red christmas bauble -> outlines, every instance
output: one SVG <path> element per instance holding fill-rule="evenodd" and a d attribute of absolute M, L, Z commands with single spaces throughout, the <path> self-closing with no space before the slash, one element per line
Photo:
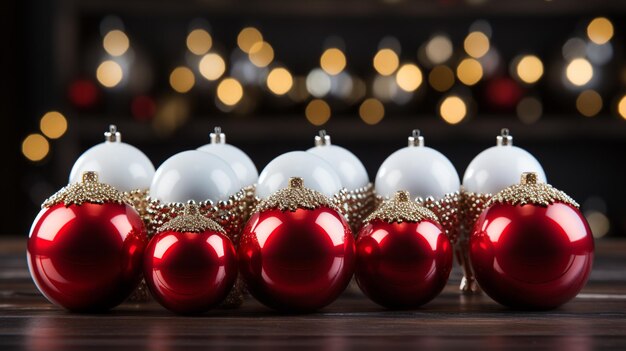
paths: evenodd
<path fill-rule="evenodd" d="M 334 209 L 326 205 L 321 205 L 311 209 L 301 207 L 288 209 L 261 205 L 262 209 L 251 217 L 242 233 L 239 249 L 239 268 L 250 292 L 254 297 L 267 306 L 281 311 L 296 312 L 316 310 L 332 303 L 347 286 L 353 273 L 355 249 L 353 235 L 345 219 Z"/>
<path fill-rule="evenodd" d="M 87 203 L 67 205 L 60 203 L 40 211 L 31 230 L 27 245 L 27 257 L 30 273 L 37 287 L 48 300 L 67 309 L 75 311 L 100 311 L 112 308 L 124 301 L 135 289 L 141 278 L 141 261 L 146 241 L 146 232 L 141 218 L 131 206 L 121 203 Z"/>
<path fill-rule="evenodd" d="M 567 197 L 541 204 L 536 204 L 531 201 L 517 202 L 507 201 L 506 197 L 496 195 L 477 221 L 470 239 L 470 257 L 479 285 L 490 297 L 502 304 L 513 308 L 528 309 L 550 309 L 560 306 L 576 296 L 586 283 L 592 267 L 594 245 L 590 228 L 573 201 Z"/>
<path fill-rule="evenodd" d="M 370 216 L 366 224 L 359 233 L 356 246 L 356 264 L 355 277 L 360 288 L 371 300 L 387 308 L 413 308 L 418 307 L 432 300 L 442 291 L 447 282 L 452 268 L 453 258 L 451 243 L 433 213 L 423 208 L 417 209 L 421 214 L 416 214 L 415 207 L 420 206 L 409 201 L 407 192 L 398 192 L 395 199 L 385 204 Z M 406 211 L 408 206 L 418 218 L 407 219 L 412 213 Z M 398 212 L 398 205 L 404 206 L 404 215 Z M 384 221 L 383 216 L 398 217 Z"/>
<path fill-rule="evenodd" d="M 190 314 L 204 312 L 216 306 L 225 299 L 237 279 L 237 261 L 235 249 L 229 238 L 223 234 L 223 229 L 201 227 L 198 231 L 194 231 L 190 228 L 169 229 L 161 231 L 152 238 L 146 249 L 144 257 L 144 274 L 147 285 L 155 298 L 161 305 L 174 312 L 182 314 Z M 178 217 L 172 220 L 176 221 Z"/>

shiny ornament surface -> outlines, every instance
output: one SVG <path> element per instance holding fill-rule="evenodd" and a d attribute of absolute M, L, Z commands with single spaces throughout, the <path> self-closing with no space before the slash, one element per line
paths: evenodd
<path fill-rule="evenodd" d="M 341 181 L 333 166 L 320 157 L 308 152 L 302 151 L 294 151 L 280 155 L 273 160 L 264 168 L 259 177 L 259 181 L 256 191 L 257 195 L 261 198 L 266 198 L 288 185 L 289 178 L 294 177 L 298 177 L 303 178 L 308 187 L 330 197 L 339 192 L 342 187 Z"/>
<path fill-rule="evenodd" d="M 232 168 L 242 186 L 246 186 L 256 184 L 258 180 L 259 174 L 257 169 L 250 157 L 240 149 L 230 144 L 226 144 L 226 138 L 225 134 L 221 132 L 221 128 L 216 127 L 215 132 L 210 134 L 210 143 L 200 147 L 197 150 L 209 153 L 219 157 L 226 161 Z"/>
<path fill-rule="evenodd" d="M 344 217 L 339 214 L 328 198 L 320 193 L 303 187 L 301 178 L 292 178 L 288 188 L 282 190 L 259 204 L 258 211 L 251 217 L 243 231 L 238 252 L 240 272 L 251 294 L 268 307 L 287 312 L 307 312 L 321 308 L 333 302 L 346 287 L 351 279 L 354 267 L 355 246 L 352 233 Z"/>
<path fill-rule="evenodd" d="M 417 129 L 409 139 L 409 145 L 393 153 L 382 163 L 376 175 L 375 186 L 376 193 L 384 198 L 390 198 L 398 191 L 403 190 L 408 191 L 412 198 L 419 197 L 423 198 L 432 197 L 438 200 L 451 193 L 459 191 L 460 183 L 458 173 L 450 161 L 438 151 L 424 145 L 423 139 L 420 135 Z"/>
<path fill-rule="evenodd" d="M 520 174 L 524 172 L 536 172 L 540 181 L 546 183 L 546 175 L 541 165 L 533 155 L 521 148 L 512 145 L 512 139 L 507 129 L 503 129 L 500 136 L 497 139 L 497 145 L 489 148 L 481 152 L 471 161 L 466 170 L 463 177 L 463 185 L 464 191 L 473 193 L 484 194 L 494 194 L 519 181 Z"/>
<path fill-rule="evenodd" d="M 554 202 L 547 205 L 495 202 L 486 209 L 479 218 L 470 239 L 470 257 L 478 283 L 489 296 L 501 304 L 514 308 L 527 309 L 549 309 L 558 307 L 573 298 L 584 286 L 589 276 L 592 266 L 594 246 L 592 235 L 588 224 L 578 209 L 570 203 Z"/>
<path fill-rule="evenodd" d="M 150 196 L 165 203 L 177 202 L 184 203 L 190 200 L 199 201 L 211 200 L 215 202 L 226 200 L 232 195 L 239 191 L 242 187 L 235 173 L 228 163 L 219 157 L 202 151 L 193 150 L 179 153 L 166 160 L 157 170 L 150 188 Z"/>
<path fill-rule="evenodd" d="M 341 181 L 342 186 L 348 190 L 353 190 L 365 187 L 369 182 L 369 178 L 366 169 L 360 160 L 351 152 L 343 147 L 331 144 L 330 136 L 325 133 L 325 131 L 321 131 L 319 136 L 316 136 L 315 141 L 316 146 L 306 151 L 312 153 L 322 158 L 334 167 Z"/>
<path fill-rule="evenodd" d="M 235 249 L 230 240 L 223 234 L 215 231 L 207 230 L 199 233 L 191 232 L 163 231 L 152 238 L 146 249 L 144 260 L 144 276 L 152 294 L 161 305 L 174 312 L 184 314 L 191 314 L 204 312 L 216 306 L 225 299 L 235 282 L 237 275 L 237 262 Z"/>
<path fill-rule="evenodd" d="M 115 307 L 126 299 L 138 285 L 141 277 L 141 262 L 144 248 L 146 244 L 146 235 L 143 223 L 136 211 L 126 204 L 110 203 L 101 204 L 85 203 L 79 205 L 73 204 L 67 207 L 61 203 L 49 208 L 44 208 L 36 218 L 29 235 L 27 250 L 27 257 L 30 273 L 38 288 L 47 299 L 55 304 L 74 311 L 102 311 Z"/>
<path fill-rule="evenodd" d="M 451 243 L 432 213 L 411 218 L 410 212 L 402 218 L 389 218 L 389 216 L 402 216 L 397 207 L 377 210 L 359 233 L 356 245 L 356 264 L 355 277 L 360 288 L 371 300 L 387 308 L 397 309 L 418 307 L 430 301 L 438 295 L 446 285 L 453 263 L 453 252 Z M 403 201 L 408 205 L 404 209 L 419 205 L 410 202 L 408 193 L 399 192 L 393 201 Z M 381 215 L 376 212 L 387 212 Z"/>
<path fill-rule="evenodd" d="M 135 147 L 121 141 L 121 136 L 116 127 L 112 125 L 109 132 L 105 133 L 105 142 L 94 146 L 83 153 L 76 161 L 72 168 L 69 179 L 70 184 L 80 182 L 83 172 L 88 171 L 94 171 L 98 173 L 100 181 L 104 183 L 109 184 L 120 191 L 127 192 L 139 189 L 148 189 L 155 173 L 155 169 L 152 163 L 144 153 Z"/>

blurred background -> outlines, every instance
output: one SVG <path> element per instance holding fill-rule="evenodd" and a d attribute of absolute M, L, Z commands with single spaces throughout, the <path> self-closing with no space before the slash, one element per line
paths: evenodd
<path fill-rule="evenodd" d="M 125 140 L 143 150 L 157 167 L 172 154 L 205 144 L 213 127 L 220 125 L 230 141 L 248 153 L 260 169 L 281 153 L 309 148 L 317 131 L 323 127 L 333 138 L 333 142 L 351 149 L 365 164 L 372 179 L 385 157 L 405 144 L 412 129 L 421 128 L 427 144 L 449 156 L 461 176 L 474 155 L 493 145 L 501 127 L 509 128 L 516 144 L 533 153 L 545 167 L 549 182 L 579 200 L 596 237 L 626 237 L 626 51 L 626 1 L 535 0 L 328 0 L 306 1 L 268 0 L 45 0 L 37 1 L 5 0 L 0 3 L 2 90 L 0 115 L 7 126 L 5 137 L 1 235 L 26 235 L 42 201 L 66 183 L 72 164 L 83 151 L 102 140 L 109 124 L 116 123 Z"/>

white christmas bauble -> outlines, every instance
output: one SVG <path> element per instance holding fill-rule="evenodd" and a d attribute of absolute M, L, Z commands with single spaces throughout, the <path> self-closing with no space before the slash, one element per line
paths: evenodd
<path fill-rule="evenodd" d="M 409 137 L 409 146 L 396 151 L 387 158 L 379 168 L 375 182 L 375 189 L 378 195 L 388 198 L 392 197 L 397 191 L 402 190 L 408 191 L 413 198 L 418 197 L 424 198 L 432 197 L 438 200 L 442 198 L 447 194 L 459 191 L 460 181 L 458 174 L 452 163 L 443 154 L 429 147 L 424 146 L 423 137 L 419 136 L 419 131 L 414 131 L 413 136 Z"/>
<path fill-rule="evenodd" d="M 166 160 L 156 171 L 150 190 L 150 196 L 165 203 L 176 202 L 184 203 L 190 200 L 199 201 L 211 200 L 215 202 L 225 200 L 241 189 L 240 182 L 231 167 L 221 158 L 202 151 L 193 150 L 179 153 Z"/>
<path fill-rule="evenodd" d="M 259 174 L 253 162 L 248 155 L 238 148 L 232 145 L 226 143 L 226 137 L 219 127 L 215 127 L 215 133 L 210 133 L 210 143 L 200 147 L 197 150 L 210 153 L 219 157 L 226 161 L 232 168 L 243 187 L 257 183 Z"/>
<path fill-rule="evenodd" d="M 353 190 L 364 187 L 369 183 L 367 171 L 361 161 L 350 151 L 342 147 L 331 144 L 330 136 L 325 133 L 325 131 L 321 131 L 319 136 L 315 137 L 315 146 L 307 151 L 321 157 L 333 166 L 341 181 L 343 187 L 349 190 Z"/>
<path fill-rule="evenodd" d="M 512 145 L 512 137 L 508 134 L 508 130 L 503 129 L 502 134 L 497 137 L 497 145 L 489 148 L 483 151 L 472 160 L 466 170 L 463 179 L 463 187 L 465 191 L 476 193 L 489 194 L 495 194 L 504 189 L 512 185 L 520 182 L 521 174 L 525 172 L 533 172 L 537 173 L 539 182 L 546 183 L 546 178 L 545 173 L 541 165 L 533 155 L 521 148 Z"/>
<path fill-rule="evenodd" d="M 114 125 L 110 125 L 110 131 L 105 133 L 105 142 L 94 146 L 83 153 L 75 162 L 70 173 L 69 180 L 70 183 L 77 183 L 82 181 L 82 174 L 86 171 L 93 171 L 97 172 L 101 182 L 106 183 L 114 187 L 120 191 L 126 192 L 139 189 L 148 189 L 155 173 L 155 169 L 152 163 L 144 153 L 135 147 L 121 141 L 121 136 Z"/>
<path fill-rule="evenodd" d="M 259 177 L 259 181 L 256 190 L 257 195 L 261 198 L 265 198 L 279 190 L 287 187 L 289 178 L 294 177 L 299 177 L 303 178 L 305 187 L 318 191 L 325 195 L 330 197 L 339 192 L 342 187 L 341 180 L 330 164 L 320 157 L 308 152 L 302 151 L 294 151 L 280 155 L 273 160 L 264 168 Z"/>

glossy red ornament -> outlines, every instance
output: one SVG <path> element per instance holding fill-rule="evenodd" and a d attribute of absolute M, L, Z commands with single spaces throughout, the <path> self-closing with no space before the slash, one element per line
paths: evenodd
<path fill-rule="evenodd" d="M 470 257 L 479 285 L 490 297 L 502 304 L 513 308 L 528 309 L 549 309 L 558 307 L 576 296 L 586 283 L 592 267 L 594 245 L 590 228 L 580 211 L 570 203 L 556 201 L 546 206 L 529 203 L 524 205 L 498 202 L 492 204 L 480 215 L 470 239 Z"/>
<path fill-rule="evenodd" d="M 27 257 L 30 273 L 37 287 L 46 298 L 53 303 L 73 311 L 102 311 L 115 307 L 126 299 L 138 285 L 141 277 L 141 261 L 146 241 L 146 233 L 142 220 L 130 205 L 115 203 L 96 204 L 92 203 L 73 204 L 68 206 L 60 203 L 48 208 L 44 208 L 37 217 L 32 227 L 27 244 Z"/>
<path fill-rule="evenodd" d="M 159 233 L 152 238 L 146 249 L 144 259 L 144 274 L 147 285 L 155 298 L 161 305 L 174 312 L 182 314 L 190 314 L 204 312 L 216 306 L 225 299 L 235 283 L 237 276 L 237 261 L 235 249 L 230 239 L 223 234 L 223 230 L 201 228 L 199 232 L 180 230 L 166 230 Z"/>
<path fill-rule="evenodd" d="M 360 288 L 371 300 L 385 307 L 395 309 L 419 307 L 435 298 L 444 288 L 448 280 L 453 264 L 453 253 L 451 244 L 443 229 L 435 219 L 435 215 L 424 208 L 420 210 L 432 218 L 418 218 L 408 221 L 406 217 L 399 221 L 388 221 L 378 218 L 379 213 L 387 211 L 388 215 L 401 217 L 401 214 L 395 213 L 391 203 L 385 203 L 382 208 L 372 214 L 372 218 L 359 232 L 356 245 L 356 264 L 355 277 Z M 392 201 L 396 202 L 401 201 L 407 205 L 417 207 L 416 203 L 409 203 L 408 193 L 400 191 Z"/>
<path fill-rule="evenodd" d="M 377 219 L 362 228 L 357 239 L 356 250 L 356 266 L 355 277 L 360 288 L 371 300 L 387 308 L 413 308 L 418 307 L 432 300 L 442 291 L 447 282 L 452 268 L 453 256 L 450 242 L 439 224 L 433 221 L 427 220 L 416 223 L 386 223 Z"/>
<path fill-rule="evenodd" d="M 353 274 L 355 249 L 353 235 L 344 217 L 328 206 L 319 206 L 314 209 L 298 208 L 293 210 L 276 208 L 262 210 L 254 214 L 247 223 L 242 234 L 238 253 L 240 272 L 251 294 L 262 303 L 274 309 L 290 312 L 300 312 L 316 310 L 332 303 L 347 286 Z"/>

